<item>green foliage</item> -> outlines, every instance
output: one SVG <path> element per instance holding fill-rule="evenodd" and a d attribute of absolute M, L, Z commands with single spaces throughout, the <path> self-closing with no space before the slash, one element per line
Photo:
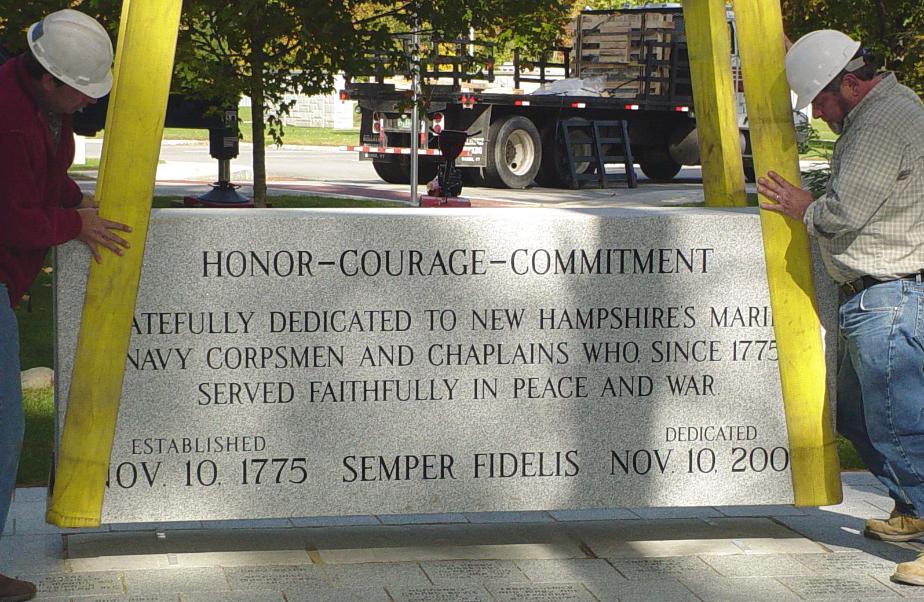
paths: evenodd
<path fill-rule="evenodd" d="M 17 477 L 17 486 L 34 486 L 47 484 L 50 472 L 54 435 L 54 397 L 52 387 L 23 391 L 23 403 L 25 418 L 25 433 Z"/>
<path fill-rule="evenodd" d="M 826 137 L 810 123 L 796 125 L 798 139 L 802 141 L 799 150 L 800 154 L 822 160 L 821 164 L 817 164 L 806 170 L 801 172 L 803 187 L 811 191 L 815 198 L 821 196 L 824 192 L 831 173 L 831 157 L 833 150 L 833 140 Z"/>
<path fill-rule="evenodd" d="M 53 349 L 52 342 L 52 324 L 48 318 L 51 314 L 52 308 L 52 276 L 50 264 L 51 253 L 48 254 L 44 268 L 32 284 L 28 293 L 28 298 L 22 302 L 16 310 L 17 320 L 20 332 L 21 366 L 23 370 L 43 366 L 48 367 L 52 366 Z"/>
<path fill-rule="evenodd" d="M 788 35 L 794 40 L 810 31 L 827 28 L 839 30 L 860 41 L 874 52 L 884 69 L 895 72 L 900 81 L 913 89 L 920 95 L 924 95 L 924 4 L 919 0 L 893 0 L 886 2 L 879 0 L 783 0 L 782 7 Z"/>
<path fill-rule="evenodd" d="M 578 3 L 583 7 L 585 6 L 594 9 L 612 9 L 644 5 L 648 0 L 588 0 L 590 1 Z"/>
<path fill-rule="evenodd" d="M 254 190 L 258 205 L 265 199 L 264 133 L 279 145 L 284 137 L 283 119 L 295 102 L 285 95 L 299 93 L 308 95 L 332 91 L 335 74 L 370 72 L 370 53 L 390 51 L 396 63 L 406 62 L 405 51 L 392 35 L 417 30 L 431 33 L 433 37 L 463 38 L 473 29 L 496 42 L 542 45 L 557 37 L 571 4 L 565 0 L 421 0 L 416 2 L 317 0 L 242 0 L 231 4 L 223 0 L 193 0 L 186 6 L 178 48 L 175 86 L 188 94 L 231 100 L 245 93 L 253 102 Z"/>
<path fill-rule="evenodd" d="M 850 442 L 841 435 L 836 435 L 836 445 L 842 470 L 866 470 L 867 467 Z"/>

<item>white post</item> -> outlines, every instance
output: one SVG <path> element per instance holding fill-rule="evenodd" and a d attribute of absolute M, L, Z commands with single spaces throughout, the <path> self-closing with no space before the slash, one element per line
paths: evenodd
<path fill-rule="evenodd" d="M 418 205 L 418 144 L 420 127 L 417 103 L 419 94 L 420 75 L 419 70 L 419 38 L 417 14 L 415 9 L 413 22 L 412 43 L 412 93 L 411 138 L 410 171 L 410 203 L 414 206 Z"/>
<path fill-rule="evenodd" d="M 74 134 L 75 153 L 74 156 L 73 164 L 77 165 L 86 164 L 86 140 L 84 136 Z"/>

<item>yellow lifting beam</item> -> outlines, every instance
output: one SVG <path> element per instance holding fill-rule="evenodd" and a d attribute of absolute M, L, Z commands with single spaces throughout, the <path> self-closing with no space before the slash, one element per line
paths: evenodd
<path fill-rule="evenodd" d="M 774 327 L 779 354 L 779 366 L 790 446 L 793 488 L 796 506 L 815 506 L 839 503 L 842 498 L 838 459 L 826 393 L 826 374 L 821 325 L 818 317 L 808 236 L 803 224 L 772 212 L 761 211 L 761 224 Z M 735 0 L 734 4 L 750 131 L 756 173 L 763 174 L 773 170 L 792 182 L 800 182 L 800 175 L 790 93 L 784 66 L 784 42 L 780 4 L 777 0 Z"/>
<path fill-rule="evenodd" d="M 745 206 L 746 202 L 742 161 L 735 103 L 735 92 L 732 82 L 731 43 L 724 0 L 686 0 L 683 4 L 684 24 L 690 63 L 696 119 L 697 134 L 700 150 L 706 206 Z"/>
<path fill-rule="evenodd" d="M 124 0 L 115 55 L 114 84 L 110 97 L 96 194 L 102 217 L 132 226 L 134 232 L 123 235 L 131 246 L 120 259 L 104 251 L 102 263 L 90 266 L 64 427 L 58 450 L 54 482 L 45 519 L 61 527 L 91 527 L 100 525 L 104 490 L 119 407 L 126 356 L 144 250 L 182 4 L 181 0 Z"/>

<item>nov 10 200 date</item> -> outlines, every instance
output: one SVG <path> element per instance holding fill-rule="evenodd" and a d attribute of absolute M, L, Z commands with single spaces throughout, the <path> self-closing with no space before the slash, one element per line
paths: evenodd
<path fill-rule="evenodd" d="M 274 458 L 245 458 L 230 467 L 221 467 L 212 460 L 188 460 L 182 463 L 180 473 L 167 474 L 163 461 L 148 461 L 122 462 L 111 466 L 106 483 L 108 488 L 129 489 L 137 487 L 152 487 L 176 484 L 188 487 L 206 487 L 219 486 L 223 483 L 238 485 L 267 485 L 302 484 L 308 480 L 308 465 L 306 457 L 278 457 Z"/>
<path fill-rule="evenodd" d="M 729 448 L 700 447 L 681 450 L 671 448 L 663 449 L 611 450 L 610 465 L 610 476 L 689 473 L 687 474 L 710 474 L 722 472 L 743 473 L 783 472 L 789 468 L 790 456 L 787 448 L 779 446 L 770 448 L 759 446 L 752 447 L 734 446 Z"/>

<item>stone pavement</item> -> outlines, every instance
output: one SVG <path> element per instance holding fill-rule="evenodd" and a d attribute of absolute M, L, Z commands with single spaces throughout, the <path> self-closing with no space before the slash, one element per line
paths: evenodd
<path fill-rule="evenodd" d="M 412 602 L 624 600 L 754 601 L 817 600 L 895 600 L 924 597 L 924 589 L 890 583 L 894 563 L 914 559 L 922 544 L 891 544 L 865 539 L 861 534 L 864 517 L 887 515 L 891 505 L 883 488 L 867 473 L 844 473 L 845 502 L 821 509 L 784 506 L 624 509 L 537 512 L 385 516 L 109 525 L 93 530 L 61 530 L 44 523 L 45 488 L 17 489 L 6 531 L 0 539 L 0 572 L 36 581 L 40 600 L 119 601 L 390 601 Z"/>

